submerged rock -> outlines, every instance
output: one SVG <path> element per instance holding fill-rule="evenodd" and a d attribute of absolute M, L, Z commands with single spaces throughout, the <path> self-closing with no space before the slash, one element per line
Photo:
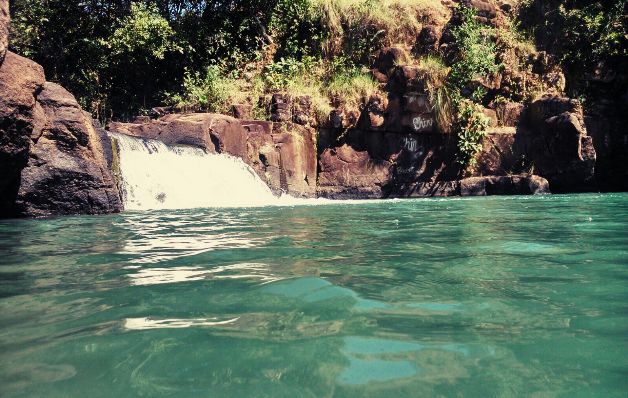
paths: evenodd
<path fill-rule="evenodd" d="M 460 181 L 460 196 L 479 196 L 502 195 L 517 195 L 546 194 L 550 193 L 548 180 L 535 175 L 523 176 L 496 176 L 474 177 L 464 179 Z"/>

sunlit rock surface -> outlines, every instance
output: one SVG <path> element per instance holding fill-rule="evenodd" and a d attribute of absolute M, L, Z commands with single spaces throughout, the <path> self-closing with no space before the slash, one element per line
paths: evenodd
<path fill-rule="evenodd" d="M 121 211 L 121 202 L 103 153 L 101 142 L 93 126 L 91 116 L 82 110 L 73 96 L 59 85 L 46 83 L 42 67 L 27 59 L 8 52 L 0 69 L 0 164 L 2 170 L 0 177 L 0 216 L 8 217 L 23 216 L 44 216 L 58 214 L 91 214 Z"/>

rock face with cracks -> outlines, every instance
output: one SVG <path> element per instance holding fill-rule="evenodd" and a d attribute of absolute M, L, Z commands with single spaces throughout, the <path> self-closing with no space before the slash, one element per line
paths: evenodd
<path fill-rule="evenodd" d="M 46 82 L 42 68 L 38 64 L 8 51 L 0 69 L 0 167 L 3 171 L 0 175 L 0 215 L 4 217 L 31 216 L 46 216 L 60 214 L 96 214 L 117 212 L 123 208 L 120 197 L 105 158 L 101 140 L 95 129 L 90 115 L 82 110 L 73 96 L 58 84 Z"/>

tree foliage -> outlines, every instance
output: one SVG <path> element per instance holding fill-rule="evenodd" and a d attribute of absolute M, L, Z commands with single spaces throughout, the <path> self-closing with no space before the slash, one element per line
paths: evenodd
<path fill-rule="evenodd" d="M 198 86 L 208 85 L 209 94 L 218 86 L 234 94 L 237 89 L 228 80 L 256 73 L 259 79 L 248 79 L 248 85 L 260 83 L 295 88 L 298 78 L 277 76 L 281 72 L 322 60 L 332 64 L 336 58 L 348 60 L 352 69 L 367 66 L 373 51 L 384 45 L 413 45 L 418 29 L 427 21 L 440 21 L 445 9 L 440 1 L 430 0 L 123 0 L 13 0 L 10 5 L 13 20 L 11 46 L 13 51 L 33 59 L 44 67 L 49 80 L 59 82 L 75 94 L 83 106 L 102 119 L 125 119 L 178 96 L 186 102 L 204 102 L 203 96 L 186 96 Z M 523 26 L 534 31 L 550 51 L 558 53 L 575 76 L 603 61 L 615 63 L 626 59 L 626 0 L 524 0 L 521 15 L 528 20 Z M 473 79 L 487 75 L 496 69 L 495 45 L 488 27 L 479 24 L 463 7 L 462 22 L 453 32 L 459 48 L 455 62 L 450 62 L 451 70 L 446 89 L 440 92 L 478 99 L 483 93 L 464 91 Z M 351 76 L 352 87 L 367 82 L 361 77 Z M 327 85 L 326 79 L 319 79 L 319 86 Z"/>

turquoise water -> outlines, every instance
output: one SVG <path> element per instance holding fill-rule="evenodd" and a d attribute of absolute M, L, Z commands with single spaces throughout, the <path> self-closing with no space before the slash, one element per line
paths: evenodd
<path fill-rule="evenodd" d="M 112 216 L 0 221 L 0 395 L 4 397 L 586 397 L 626 397 L 628 389 L 628 194 L 419 200 L 347 205 L 140 212 Z"/>

